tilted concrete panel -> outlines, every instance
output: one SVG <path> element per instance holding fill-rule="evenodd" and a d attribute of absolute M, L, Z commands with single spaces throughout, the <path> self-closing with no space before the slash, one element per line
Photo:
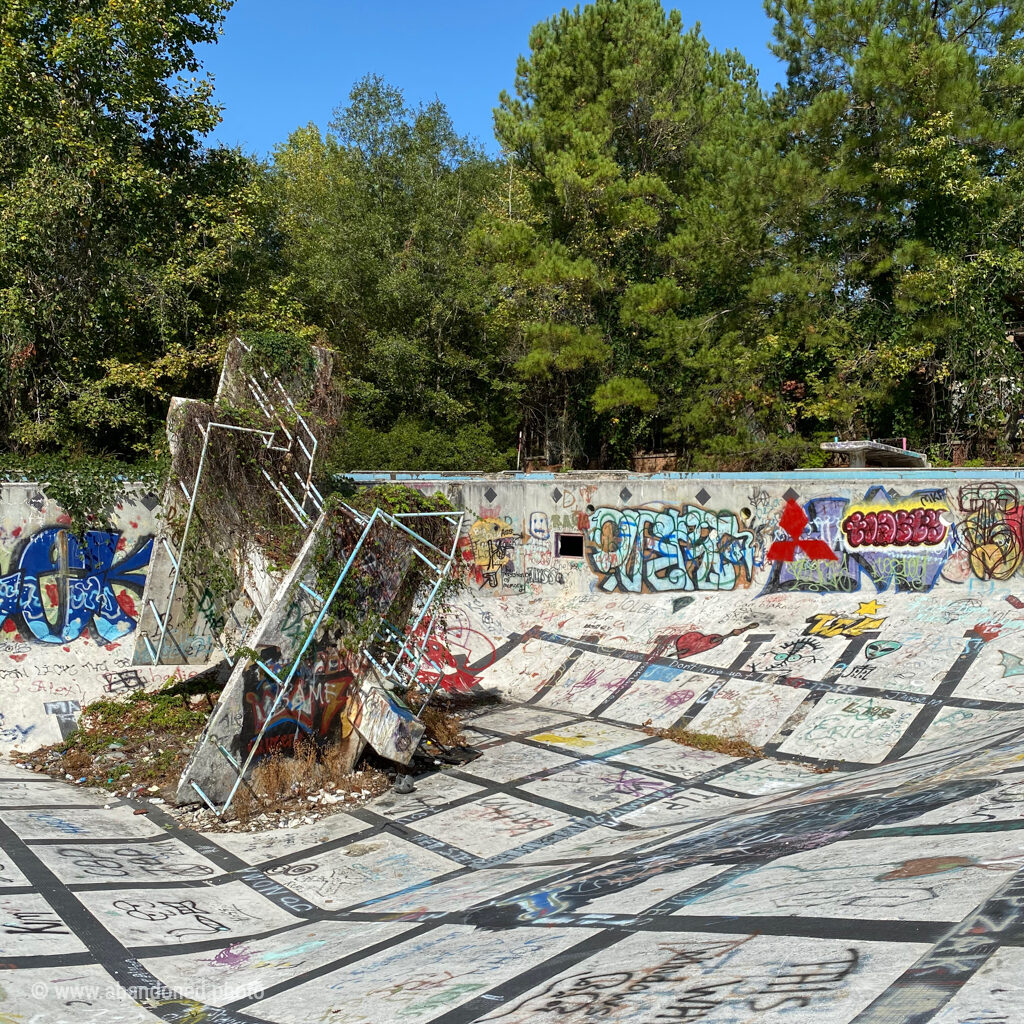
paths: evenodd
<path fill-rule="evenodd" d="M 194 782 L 212 803 L 224 804 L 238 775 L 231 762 L 241 766 L 250 756 L 255 760 L 279 750 L 290 750 L 300 737 L 321 744 L 337 741 L 347 744 L 349 763 L 353 765 L 367 739 L 389 756 L 407 760 L 422 736 L 422 724 L 393 706 L 362 650 L 397 597 L 413 556 L 408 536 L 380 519 L 371 524 L 332 603 L 324 607 L 318 597 L 326 599 L 361 538 L 364 525 L 345 512 L 325 513 L 316 523 L 255 633 L 250 655 L 239 658 L 180 782 L 177 799 L 190 802 L 197 798 Z"/>

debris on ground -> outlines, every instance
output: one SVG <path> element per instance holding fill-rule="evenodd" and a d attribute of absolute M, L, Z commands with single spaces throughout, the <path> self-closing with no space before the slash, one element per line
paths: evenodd
<path fill-rule="evenodd" d="M 315 820 L 325 812 L 332 813 L 384 793 L 391 788 L 391 779 L 379 768 L 367 766 L 355 771 L 346 771 L 349 747 L 341 741 L 319 747 L 313 742 L 299 738 L 291 751 L 275 752 L 257 763 L 246 780 L 239 786 L 227 817 L 244 825 L 268 815 L 292 819 L 312 816 Z"/>
<path fill-rule="evenodd" d="M 643 725 L 643 731 L 649 735 L 667 739 L 679 744 L 701 750 L 711 751 L 735 757 L 750 758 L 764 758 L 765 754 L 762 749 L 739 737 L 718 736 L 713 734 L 699 732 L 680 727 L 664 728 L 652 728 L 648 722 Z"/>
<path fill-rule="evenodd" d="M 399 775 L 396 779 L 393 789 L 395 793 L 402 795 L 410 794 L 415 791 L 415 785 L 412 776 L 408 775 Z"/>
<path fill-rule="evenodd" d="M 172 800 L 179 777 L 210 714 L 220 687 L 216 678 L 198 676 L 155 691 L 138 690 L 127 695 L 100 699 L 83 708 L 77 729 L 59 743 L 28 752 L 14 752 L 11 759 L 31 769 L 86 786 L 100 787 L 122 797 Z"/>
<path fill-rule="evenodd" d="M 454 710 L 452 699 L 446 692 L 440 691 L 434 694 L 429 704 L 423 705 L 423 694 L 411 689 L 406 695 L 406 700 L 409 706 L 417 715 L 425 726 L 425 738 L 444 747 L 458 747 L 464 742 L 461 717 Z"/>
<path fill-rule="evenodd" d="M 202 805 L 173 806 L 178 781 L 214 707 L 221 686 L 215 678 L 194 677 L 155 691 L 136 691 L 127 695 L 97 700 L 83 709 L 77 729 L 61 742 L 29 752 L 15 752 L 11 758 L 21 766 L 77 785 L 103 788 L 116 796 L 163 805 L 182 824 L 205 831 L 272 829 L 294 827 L 355 806 L 391 789 L 396 779 L 406 779 L 414 787 L 414 777 L 472 760 L 479 752 L 463 745 L 461 719 L 442 693 L 431 705 L 419 708 L 427 732 L 412 764 L 405 771 L 367 751 L 356 770 L 345 772 L 346 750 L 340 741 L 322 746 L 299 738 L 292 751 L 275 753 L 256 764 L 223 821 Z"/>
<path fill-rule="evenodd" d="M 670 740 L 679 744 L 697 749 L 711 751 L 739 758 L 754 758 L 763 760 L 769 757 L 762 748 L 757 747 L 740 737 L 723 737 L 679 727 L 665 728 L 652 728 L 649 720 L 641 727 L 646 734 Z M 835 766 L 804 762 L 791 762 L 816 774 L 826 774 L 835 770 Z"/>

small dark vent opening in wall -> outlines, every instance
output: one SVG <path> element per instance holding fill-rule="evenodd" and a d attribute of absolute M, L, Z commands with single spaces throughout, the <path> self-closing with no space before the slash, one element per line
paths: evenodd
<path fill-rule="evenodd" d="M 580 534 L 557 534 L 557 555 L 560 557 L 571 557 L 582 558 L 584 553 L 583 544 L 583 536 Z"/>

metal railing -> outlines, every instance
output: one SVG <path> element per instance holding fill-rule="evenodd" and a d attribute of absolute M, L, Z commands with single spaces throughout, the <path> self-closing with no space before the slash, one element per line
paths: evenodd
<path fill-rule="evenodd" d="M 243 374 L 245 385 L 271 429 L 261 429 L 214 421 L 198 427 L 204 439 L 195 477 L 190 490 L 180 478 L 178 483 L 188 504 L 181 540 L 174 545 L 164 533 L 160 539 L 172 567 L 168 594 L 161 610 L 152 598 L 148 599 L 142 614 L 150 613 L 157 625 L 159 637 L 155 647 L 149 633 L 140 628 L 139 634 L 154 666 L 160 664 L 170 632 L 170 620 L 181 574 L 181 565 L 195 517 L 197 496 L 202 485 L 212 430 L 255 435 L 262 438 L 265 451 L 286 454 L 301 453 L 307 469 L 303 475 L 293 468 L 292 475 L 299 484 L 297 497 L 284 479 L 276 479 L 261 465 L 260 470 L 267 483 L 302 529 L 309 530 L 314 516 L 323 510 L 323 497 L 313 482 L 313 470 L 318 444 L 316 436 L 279 380 L 262 369 L 263 385 L 251 374 Z M 277 391 L 294 419 L 294 432 L 290 430 L 270 394 Z M 213 639 L 221 649 L 230 666 L 234 662 L 213 628 Z M 187 661 L 188 657 L 171 632 L 170 639 L 182 659 Z M 251 349 L 238 339 L 239 345 L 248 353 Z M 284 444 L 277 438 L 280 431 L 284 436 Z"/>
<path fill-rule="evenodd" d="M 316 616 L 290 666 L 283 678 L 258 658 L 252 663 L 277 687 L 274 699 L 241 764 L 231 754 L 220 742 L 216 742 L 217 751 L 226 759 L 236 778 L 222 806 L 218 807 L 194 779 L 189 784 L 209 808 L 220 818 L 227 812 L 255 759 L 267 730 L 283 700 L 290 691 L 293 679 L 330 610 L 331 605 L 377 523 L 384 523 L 408 537 L 414 555 L 429 567 L 434 577 L 409 628 L 401 629 L 383 620 L 373 637 L 361 647 L 359 653 L 381 676 L 386 688 L 419 686 L 417 677 L 426 647 L 433 633 L 437 617 L 431 616 L 425 629 L 420 628 L 434 604 L 441 586 L 450 575 L 456 559 L 459 538 L 468 513 L 389 513 L 377 508 L 368 516 L 342 503 L 344 507 L 362 527 L 362 531 L 343 564 L 328 594 L 323 597 L 302 581 L 296 586 L 319 607 Z M 452 541 L 447 550 L 440 548 L 401 520 L 440 516 L 452 526 Z M 417 713 L 418 718 L 438 687 L 435 681 Z M 427 557 L 421 547 L 435 554 L 436 562 Z M 389 647 L 396 648 L 392 656 L 384 656 Z"/>

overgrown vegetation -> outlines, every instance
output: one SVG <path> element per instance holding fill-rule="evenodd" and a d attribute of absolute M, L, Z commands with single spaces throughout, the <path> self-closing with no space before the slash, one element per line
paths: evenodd
<path fill-rule="evenodd" d="M 358 535 L 354 520 L 344 510 L 345 505 L 368 517 L 376 508 L 395 516 L 412 513 L 417 515 L 408 522 L 409 527 L 440 551 L 450 551 L 454 537 L 454 526 L 444 515 L 456 511 L 444 494 L 437 492 L 432 495 L 398 484 L 383 484 L 359 488 L 342 478 L 331 481 L 334 490 L 325 501 L 325 514 L 334 528 L 322 531 L 318 549 L 313 553 L 319 594 L 327 595 L 331 592 L 343 563 L 339 554 L 350 553 Z M 393 623 L 407 623 L 415 603 L 425 597 L 434 581 L 433 573 L 421 559 L 411 556 L 396 595 L 389 608 L 370 616 L 365 595 L 377 587 L 390 546 L 397 542 L 405 549 L 407 538 L 390 525 L 369 536 L 366 549 L 356 560 L 336 594 L 325 622 L 340 621 L 346 623 L 345 645 L 352 650 L 365 643 L 379 631 L 382 617 Z M 438 586 L 431 612 L 442 625 L 450 602 L 465 583 L 454 571 Z M 417 540 L 407 539 L 436 565 L 442 565 L 444 558 Z M 372 561 L 372 571 L 363 567 L 368 555 Z"/>
<path fill-rule="evenodd" d="M 310 463 L 297 444 L 288 439 L 297 435 L 311 452 L 313 436 L 324 447 L 336 429 L 342 401 L 326 353 L 315 354 L 307 338 L 284 333 L 243 333 L 244 346 L 233 346 L 227 354 L 232 387 L 214 403 L 194 401 L 181 404 L 171 426 L 174 437 L 173 474 L 195 492 L 192 523 L 181 559 L 181 579 L 189 618 L 199 607 L 216 637 L 222 630 L 232 608 L 255 572 L 282 572 L 291 562 L 306 534 L 278 491 L 283 486 L 302 499 L 302 481 L 309 477 Z M 180 493 L 171 492 L 167 514 L 174 538 L 183 538 L 189 503 Z M 273 415 L 268 419 L 246 382 L 253 379 L 272 403 Z M 281 391 L 305 399 L 293 409 Z M 316 514 L 311 500 L 305 511 Z"/>
<path fill-rule="evenodd" d="M 420 691 L 415 691 L 409 694 L 409 704 L 417 713 L 425 727 L 425 734 L 428 739 L 444 747 L 459 747 L 466 741 L 462 731 L 462 720 L 454 709 L 455 705 L 443 691 L 439 691 L 432 696 L 429 704 L 424 705 L 427 695 Z"/>
<path fill-rule="evenodd" d="M 141 461 L 129 464 L 115 458 L 79 454 L 65 455 L 6 456 L 0 459 L 0 478 L 35 482 L 47 500 L 60 507 L 67 516 L 67 526 L 79 539 L 89 530 L 110 528 L 114 513 L 119 504 L 140 494 L 158 495 L 162 492 L 167 468 L 166 458 Z"/>
<path fill-rule="evenodd" d="M 168 800 L 172 799 L 182 772 L 220 692 L 218 680 L 201 677 L 183 682 L 172 682 L 160 690 L 149 692 L 138 690 L 126 696 L 99 699 L 83 708 L 78 727 L 64 742 L 27 753 L 14 753 L 13 758 L 56 776 L 107 789 L 120 795 L 141 791 Z"/>
<path fill-rule="evenodd" d="M 656 728 L 645 725 L 644 732 L 691 748 L 723 754 L 731 757 L 755 759 L 761 761 L 766 758 L 765 751 L 740 737 L 732 736 L 722 736 L 694 731 L 684 727 Z M 795 766 L 816 774 L 826 774 L 834 771 L 832 767 L 810 762 L 794 762 Z"/>
<path fill-rule="evenodd" d="M 159 454 L 171 394 L 210 398 L 227 339 L 246 329 L 262 363 L 286 374 L 302 369 L 311 339 L 335 351 L 335 377 L 346 398 L 326 469 L 499 469 L 533 461 L 572 467 L 624 467 L 640 452 L 674 453 L 681 468 L 778 469 L 814 464 L 822 438 L 904 436 L 937 459 L 1018 459 L 1024 438 L 1024 259 L 1019 241 L 1024 227 L 1024 0 L 766 0 L 787 81 L 769 96 L 742 55 L 719 52 L 656 0 L 599 0 L 538 24 L 495 112 L 498 160 L 458 134 L 440 101 L 412 108 L 398 90 L 372 75 L 358 82 L 325 131 L 307 124 L 281 143 L 268 166 L 204 142 L 219 116 L 195 49 L 215 38 L 230 0 L 145 0 L 132 4 L 10 0 L 0 12 L 0 444 L 20 456 L 112 453 L 128 461 Z"/>
<path fill-rule="evenodd" d="M 172 804 L 184 768 L 220 694 L 220 681 L 209 674 L 182 681 L 172 681 L 161 689 L 96 700 L 83 709 L 77 728 L 65 741 L 28 752 L 13 752 L 11 759 L 43 772 L 84 785 L 104 788 L 119 796 L 157 798 Z M 394 767 L 368 752 L 354 770 L 349 767 L 350 751 L 341 739 L 323 746 L 300 738 L 291 752 L 273 754 L 260 760 L 236 795 L 229 818 L 244 825 L 259 817 L 262 827 L 271 822 L 283 823 L 311 812 L 321 814 L 343 809 L 389 790 Z M 433 757 L 462 742 L 460 717 L 451 707 L 438 705 L 423 709 L 426 742 L 423 767 L 434 767 Z"/>
<path fill-rule="evenodd" d="M 112 452 L 131 459 L 161 446 L 162 422 L 170 395 L 210 393 L 221 358 L 223 332 L 260 316 L 247 298 L 261 285 L 268 225 L 263 168 L 234 150 L 204 147 L 203 139 L 219 121 L 210 80 L 199 74 L 196 47 L 213 42 L 231 0 L 147 0 L 82 4 L 76 0 L 7 0 L 0 8 L 0 446 L 20 452 Z"/>

